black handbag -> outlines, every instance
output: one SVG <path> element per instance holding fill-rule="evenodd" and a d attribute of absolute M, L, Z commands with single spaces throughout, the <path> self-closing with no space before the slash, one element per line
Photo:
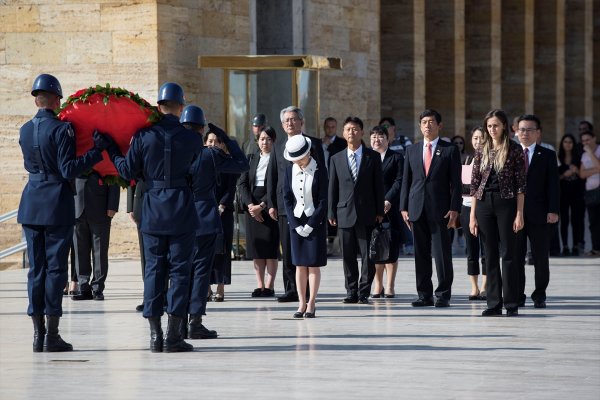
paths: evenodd
<path fill-rule="evenodd" d="M 391 236 L 391 228 L 389 222 L 384 222 L 377 225 L 372 231 L 369 246 L 369 256 L 371 260 L 376 263 L 382 263 L 389 259 Z"/>
<path fill-rule="evenodd" d="M 600 205 L 600 187 L 591 190 L 585 191 L 584 195 L 584 199 L 586 206 L 595 206 Z"/>

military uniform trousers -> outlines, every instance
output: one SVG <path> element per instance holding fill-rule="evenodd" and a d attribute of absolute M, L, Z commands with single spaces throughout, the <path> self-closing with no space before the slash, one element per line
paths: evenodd
<path fill-rule="evenodd" d="M 41 315 L 62 316 L 62 303 L 63 291 L 68 278 L 68 257 L 72 242 L 73 230 L 73 225 L 48 226 L 23 224 L 23 229 L 27 244 L 27 250 L 30 266 L 28 274 L 28 292 L 29 300 L 28 315 Z"/>
<path fill-rule="evenodd" d="M 215 242 L 216 234 L 208 234 L 206 235 L 197 235 L 195 239 L 196 244 L 194 249 L 192 273 L 191 272 L 192 280 L 190 287 L 189 315 L 206 315 L 206 307 L 210 276 L 211 276 L 215 257 Z"/>
<path fill-rule="evenodd" d="M 161 317 L 163 313 L 163 292 L 165 279 L 168 277 L 170 284 L 167 294 L 167 313 L 182 318 L 187 316 L 191 272 L 195 235 L 194 231 L 177 235 L 157 235 L 143 232 L 144 251 L 146 263 L 144 281 L 144 306 L 143 317 Z"/>

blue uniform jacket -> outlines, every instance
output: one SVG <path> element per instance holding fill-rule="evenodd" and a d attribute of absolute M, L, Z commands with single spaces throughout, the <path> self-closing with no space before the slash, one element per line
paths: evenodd
<path fill-rule="evenodd" d="M 51 110 L 40 109 L 35 118 L 46 118 L 40 122 L 38 138 L 42 161 L 46 172 L 48 176 L 47 180 L 30 179 L 24 188 L 19 206 L 17 221 L 22 224 L 51 226 L 74 225 L 75 221 L 74 202 L 74 193 L 69 181 L 102 160 L 101 152 L 93 148 L 81 157 L 76 157 L 76 151 L 74 133 L 70 124 L 59 120 Z M 33 141 L 34 125 L 32 121 L 28 121 L 21 127 L 19 141 L 23 155 L 25 169 L 31 174 L 38 174 L 40 170 Z"/>
<path fill-rule="evenodd" d="M 216 197 L 217 174 L 221 173 L 228 174 L 241 174 L 249 169 L 248 161 L 236 141 L 230 139 L 226 144 L 230 152 L 229 155 L 216 147 L 206 147 L 202 148 L 200 155 L 192 165 L 190 172 L 192 176 L 192 187 L 194 195 L 195 206 L 200 223 L 195 235 L 205 235 L 218 233 L 222 232 L 222 228 L 221 219 L 218 212 L 218 205 Z M 225 178 L 222 174 L 221 179 Z M 235 188 L 235 182 L 233 186 Z"/>
<path fill-rule="evenodd" d="M 172 143 L 171 158 L 171 187 L 164 188 L 152 186 L 165 180 L 165 137 L 155 126 L 141 130 L 133 137 L 129 151 L 124 157 L 120 154 L 115 147 L 111 147 L 111 158 L 118 172 L 124 179 L 129 180 L 142 177 L 148 188 L 143 200 L 140 230 L 144 233 L 156 235 L 178 235 L 194 231 L 198 228 L 198 218 L 194 205 L 192 190 L 188 184 L 183 183 L 188 177 L 190 166 L 202 149 L 202 140 L 196 133 L 183 127 L 176 116 L 168 114 L 156 125 L 165 131 L 171 138 Z"/>

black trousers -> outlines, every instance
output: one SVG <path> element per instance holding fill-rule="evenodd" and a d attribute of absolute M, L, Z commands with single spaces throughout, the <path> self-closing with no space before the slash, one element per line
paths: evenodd
<path fill-rule="evenodd" d="M 345 277 L 345 285 L 348 296 L 369 297 L 371 289 L 371 285 L 375 275 L 375 263 L 370 260 L 368 256 L 368 247 L 373 226 L 365 226 L 357 223 L 354 227 L 348 228 L 338 228 L 338 234 L 340 242 L 341 252 Z M 361 257 L 361 261 L 360 276 L 358 266 L 357 257 L 359 253 Z"/>
<path fill-rule="evenodd" d="M 453 270 L 450 233 L 445 219 L 438 219 L 430 218 L 424 208 L 421 218 L 413 222 L 416 284 L 417 292 L 420 299 L 429 299 L 433 298 L 432 269 L 432 253 L 435 260 L 438 283 L 435 293 L 436 297 L 447 300 L 451 299 L 451 288 L 453 281 Z"/>
<path fill-rule="evenodd" d="M 517 234 L 516 259 L 519 266 L 519 281 L 520 287 L 519 294 L 523 300 L 525 297 L 525 288 L 526 282 L 525 265 L 525 261 L 527 250 L 527 239 L 530 240 L 532 256 L 534 260 L 535 276 L 535 289 L 531 296 L 532 300 L 537 301 L 546 301 L 546 291 L 549 281 L 550 274 L 549 267 L 549 258 L 550 236 L 554 226 L 546 223 L 542 224 L 535 224 L 525 218 L 525 227 Z"/>
<path fill-rule="evenodd" d="M 480 236 L 478 237 L 472 235 L 469 228 L 471 207 L 467 207 L 463 205 L 461 209 L 460 219 L 465 240 L 467 259 L 468 275 L 474 275 L 472 276 L 480 275 L 480 266 L 479 262 L 480 254 L 481 252 L 481 274 L 486 275 L 485 253 L 482 241 Z"/>
<path fill-rule="evenodd" d="M 296 270 L 296 266 L 292 263 L 291 254 L 291 249 L 290 236 L 288 224 L 288 220 L 286 215 L 279 215 L 278 220 L 280 239 L 282 251 L 283 271 L 282 275 L 285 293 L 286 296 L 297 296 L 297 291 L 295 278 Z"/>
<path fill-rule="evenodd" d="M 80 291 L 87 291 L 92 290 L 98 292 L 103 292 L 108 272 L 108 254 L 110 237 L 111 223 L 110 219 L 99 223 L 91 221 L 86 217 L 85 213 L 79 218 L 77 218 L 74 231 L 73 242 L 75 250 L 75 265 Z"/>
<path fill-rule="evenodd" d="M 596 251 L 600 251 L 600 205 L 595 205 L 593 206 L 587 206 L 589 222 L 589 227 L 591 235 L 592 249 Z"/>
<path fill-rule="evenodd" d="M 482 200 L 477 200 L 476 209 L 476 216 L 479 228 L 479 233 L 482 235 L 486 257 L 487 281 L 487 308 L 500 308 L 504 305 L 508 309 L 518 308 L 519 298 L 519 265 L 515 257 L 517 237 L 512 226 L 516 215 L 517 205 L 516 198 L 508 199 L 501 199 L 499 192 L 485 192 Z M 502 268 L 500 268 L 500 250 L 502 254 Z"/>

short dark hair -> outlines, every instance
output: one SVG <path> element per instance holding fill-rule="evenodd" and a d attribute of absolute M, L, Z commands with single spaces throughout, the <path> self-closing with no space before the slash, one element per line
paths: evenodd
<path fill-rule="evenodd" d="M 593 127 L 592 123 L 586 120 L 583 120 L 579 122 L 579 125 L 586 124 L 588 128 L 587 129 L 588 131 L 593 132 Z"/>
<path fill-rule="evenodd" d="M 380 125 L 376 125 L 378 126 L 375 126 L 371 129 L 370 134 L 371 135 L 375 134 L 380 135 L 387 137 L 388 137 L 388 134 L 387 129 Z"/>
<path fill-rule="evenodd" d="M 345 120 L 343 126 L 344 126 L 349 123 L 354 123 L 358 125 L 362 131 L 364 128 L 363 121 L 359 118 L 355 116 L 348 116 Z"/>
<path fill-rule="evenodd" d="M 432 116 L 435 117 L 437 124 L 440 124 L 442 121 L 442 117 L 440 113 L 433 109 L 426 109 L 420 114 L 419 119 L 419 123 L 423 118 Z"/>
<path fill-rule="evenodd" d="M 270 126 L 265 126 L 261 131 L 259 134 L 260 137 L 260 133 L 264 132 L 270 137 L 273 142 L 276 140 L 276 132 L 274 128 Z"/>
<path fill-rule="evenodd" d="M 587 135 L 592 136 L 590 137 L 595 137 L 595 135 L 593 131 L 592 131 L 586 130 L 588 131 L 581 132 L 579 135 L 581 141 L 582 136 Z"/>
<path fill-rule="evenodd" d="M 333 117 L 328 117 L 326 118 L 325 119 L 323 125 L 325 126 L 329 121 L 333 121 L 337 123 L 337 120 Z"/>
<path fill-rule="evenodd" d="M 541 122 L 539 118 L 536 115 L 532 114 L 524 114 L 519 117 L 517 123 L 519 123 L 522 121 L 532 121 L 536 123 L 537 127 L 537 129 L 541 129 Z"/>
<path fill-rule="evenodd" d="M 382 117 L 378 124 L 379 125 L 381 126 L 382 125 L 386 122 L 387 122 L 391 125 L 389 126 L 396 126 L 396 124 L 393 118 L 391 117 Z"/>

